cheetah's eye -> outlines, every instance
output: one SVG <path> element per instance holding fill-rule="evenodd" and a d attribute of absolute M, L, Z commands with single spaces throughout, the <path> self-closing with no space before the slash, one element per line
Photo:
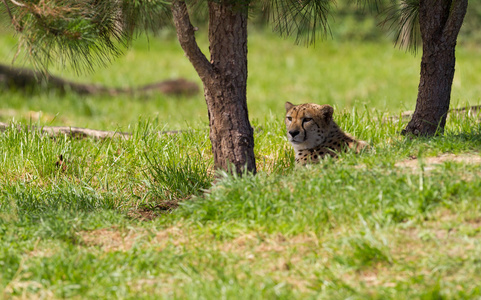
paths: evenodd
<path fill-rule="evenodd" d="M 303 122 L 309 122 L 313 119 L 311 118 L 305 118 L 304 117 Z"/>
<path fill-rule="evenodd" d="M 292 117 L 288 116 L 287 119 L 288 121 L 292 121 Z"/>

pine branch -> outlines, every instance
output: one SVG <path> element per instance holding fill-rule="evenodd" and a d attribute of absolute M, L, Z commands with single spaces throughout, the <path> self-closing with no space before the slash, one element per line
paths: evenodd
<path fill-rule="evenodd" d="M 8 15 L 9 15 L 11 22 L 11 23 L 16 31 L 21 32 L 22 30 L 22 28 L 18 23 L 11 9 L 6 0 L 2 0 L 2 1 L 4 5 Z M 13 2 L 12 0 L 11 2 L 15 4 L 14 0 Z"/>
<path fill-rule="evenodd" d="M 11 2 L 17 6 L 22 7 L 26 6 L 24 5 L 26 4 L 23 4 L 14 0 L 10 0 L 10 2 Z"/>
<path fill-rule="evenodd" d="M 8 14 L 11 20 L 13 21 L 13 16 L 9 7 L 6 1 L 7 0 L 2 0 L 3 3 L 6 8 Z"/>
<path fill-rule="evenodd" d="M 264 0 L 262 9 L 266 11 L 274 26 L 274 30 L 278 32 L 282 36 L 296 35 L 296 43 L 304 42 L 307 44 L 313 44 L 319 35 L 324 37 L 330 33 L 328 21 L 330 6 L 335 2 L 331 0 Z"/>
<path fill-rule="evenodd" d="M 384 20 L 379 24 L 383 27 L 388 24 L 388 29 L 394 32 L 395 44 L 397 47 L 408 49 L 415 53 L 416 52 L 421 41 L 419 22 L 419 0 L 403 0 L 398 3 L 395 2 L 383 12 L 384 16 Z"/>
<path fill-rule="evenodd" d="M 79 73 L 92 70 L 96 65 L 105 66 L 114 58 L 123 54 L 123 50 L 129 46 L 134 34 L 148 30 L 158 30 L 170 21 L 170 9 L 167 2 L 163 0 L 126 0 L 108 1 L 86 0 L 82 1 L 66 0 L 56 0 L 26 1 L 22 4 L 17 0 L 2 0 L 4 4 L 10 1 L 9 11 L 19 38 L 19 46 L 25 50 L 26 56 L 37 69 L 46 71 L 51 63 L 59 63 L 71 66 Z"/>

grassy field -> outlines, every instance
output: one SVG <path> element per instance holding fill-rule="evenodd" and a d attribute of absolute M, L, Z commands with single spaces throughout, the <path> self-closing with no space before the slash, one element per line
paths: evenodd
<path fill-rule="evenodd" d="M 288 100 L 294 103 L 313 102 L 330 104 L 341 110 L 355 107 L 396 114 L 406 110 L 413 110 L 419 81 L 420 53 L 416 56 L 394 48 L 391 43 L 365 43 L 329 40 L 308 48 L 296 46 L 289 40 L 284 40 L 271 33 L 262 33 L 252 30 L 249 47 L 248 101 L 251 119 L 261 121 L 272 116 L 279 117 L 283 115 L 283 103 Z M 65 125 L 114 130 L 128 130 L 129 125 L 136 124 L 139 119 L 156 120 L 168 129 L 180 129 L 190 127 L 207 127 L 207 114 L 202 92 L 194 97 L 168 97 L 161 95 L 146 97 L 119 96 L 114 98 L 101 96 L 82 97 L 71 95 L 63 97 L 50 93 L 44 93 L 25 96 L 20 92 L 5 92 L 0 103 L 0 121 L 14 119 L 24 122 L 40 119 L 42 124 Z M 150 37 L 150 43 L 144 38 L 134 43 L 135 51 L 130 51 L 107 68 L 99 68 L 94 74 L 85 74 L 78 78 L 72 70 L 57 70 L 52 73 L 77 81 L 102 84 L 109 86 L 136 86 L 180 77 L 195 81 L 200 85 L 200 81 L 171 32 L 160 38 Z M 481 92 L 478 73 L 481 68 L 480 50 L 475 48 L 459 48 L 452 97 L 452 107 L 479 103 Z M 14 38 L 3 37 L 0 46 L 0 57 L 4 63 L 10 63 L 16 51 Z M 17 64 L 21 66 L 23 61 L 20 56 Z M 206 42 L 201 35 L 200 42 Z"/>
<path fill-rule="evenodd" d="M 2 90 L 0 121 L 14 124 L 0 136 L 0 298 L 156 299 L 161 298 L 204 299 L 476 299 L 481 297 L 481 128 L 479 114 L 450 114 L 445 135 L 429 139 L 410 139 L 399 135 L 407 120 L 397 118 L 402 111 L 414 109 L 420 59 L 384 43 L 328 41 L 306 49 L 268 33 L 254 31 L 250 38 L 248 100 L 255 135 L 258 175 L 239 178 L 219 173 L 220 179 L 214 183 L 205 104 L 201 94 L 191 97 L 171 97 L 163 95 L 120 97 L 63 95 L 53 92 L 30 93 Z M 303 168 L 293 167 L 293 154 L 284 133 L 283 110 L 284 101 L 328 103 L 336 106 L 335 119 L 344 130 L 372 144 L 373 151 L 359 155 L 344 153 L 338 159 Z M 169 35 L 136 41 L 133 50 L 107 68 L 77 79 L 72 71 L 56 70 L 56 74 L 83 82 L 95 82 L 111 86 L 134 86 L 167 79 L 181 77 L 200 82 L 174 39 Z M 478 105 L 481 101 L 479 49 L 459 48 L 452 106 Z M 103 140 L 54 138 L 16 128 L 30 124 L 63 125 L 133 132 L 132 138 Z M 13 56 L 14 39 L 3 35 L 0 50 L 4 64 Z M 158 136 L 157 130 L 185 129 L 182 133 Z"/>

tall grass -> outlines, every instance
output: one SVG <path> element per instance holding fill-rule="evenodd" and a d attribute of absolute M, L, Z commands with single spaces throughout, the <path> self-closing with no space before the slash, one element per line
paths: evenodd
<path fill-rule="evenodd" d="M 166 160 L 160 160 L 155 155 L 150 158 L 146 155 L 147 163 L 147 176 L 149 180 L 151 191 L 157 198 L 170 200 L 177 199 L 187 199 L 192 196 L 199 195 L 205 190 L 210 187 L 213 177 L 209 171 L 209 166 L 202 156 L 202 155 L 171 158 Z"/>

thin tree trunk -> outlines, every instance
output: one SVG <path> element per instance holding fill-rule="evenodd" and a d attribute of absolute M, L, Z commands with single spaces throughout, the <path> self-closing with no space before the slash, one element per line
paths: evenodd
<path fill-rule="evenodd" d="M 249 122 L 246 98 L 247 70 L 247 13 L 229 5 L 209 2 L 209 37 L 211 60 L 214 70 L 213 76 L 204 82 L 205 96 L 209 112 L 210 128 L 210 137 L 214 153 L 216 167 L 227 170 L 229 162 L 234 164 L 237 172 L 241 171 L 245 168 L 254 173 L 256 169 L 253 147 L 254 148 L 253 130 Z"/>
<path fill-rule="evenodd" d="M 428 44 L 423 42 L 423 53 L 421 65 L 421 70 L 420 81 L 418 89 L 418 94 L 415 111 L 413 116 L 406 128 L 407 132 L 417 135 L 433 135 L 437 133 L 442 133 L 446 123 L 446 119 L 449 108 L 450 102 L 451 89 L 455 70 L 455 55 L 454 46 L 437 43 Z"/>
<path fill-rule="evenodd" d="M 253 132 L 248 117 L 246 94 L 247 70 L 247 7 L 235 7 L 222 1 L 218 2 L 209 2 L 209 37 L 211 60 L 207 60 L 200 50 L 195 40 L 194 29 L 190 22 L 185 2 L 181 1 L 173 1 L 172 10 L 179 40 L 181 45 L 203 82 L 205 99 L 207 104 L 210 124 L 210 135 L 215 167 L 224 170 L 230 170 L 230 166 L 234 167 L 236 173 L 241 174 L 245 171 L 256 173 Z"/>
<path fill-rule="evenodd" d="M 421 35 L 423 42 L 423 52 L 421 64 L 420 81 L 418 89 L 418 94 L 415 111 L 411 120 L 407 126 L 404 132 L 416 135 L 425 135 L 429 136 L 443 132 L 446 122 L 446 117 L 449 109 L 451 90 L 455 69 L 455 50 L 457 37 L 466 13 L 467 5 L 467 0 L 420 0 L 419 17 Z"/>

